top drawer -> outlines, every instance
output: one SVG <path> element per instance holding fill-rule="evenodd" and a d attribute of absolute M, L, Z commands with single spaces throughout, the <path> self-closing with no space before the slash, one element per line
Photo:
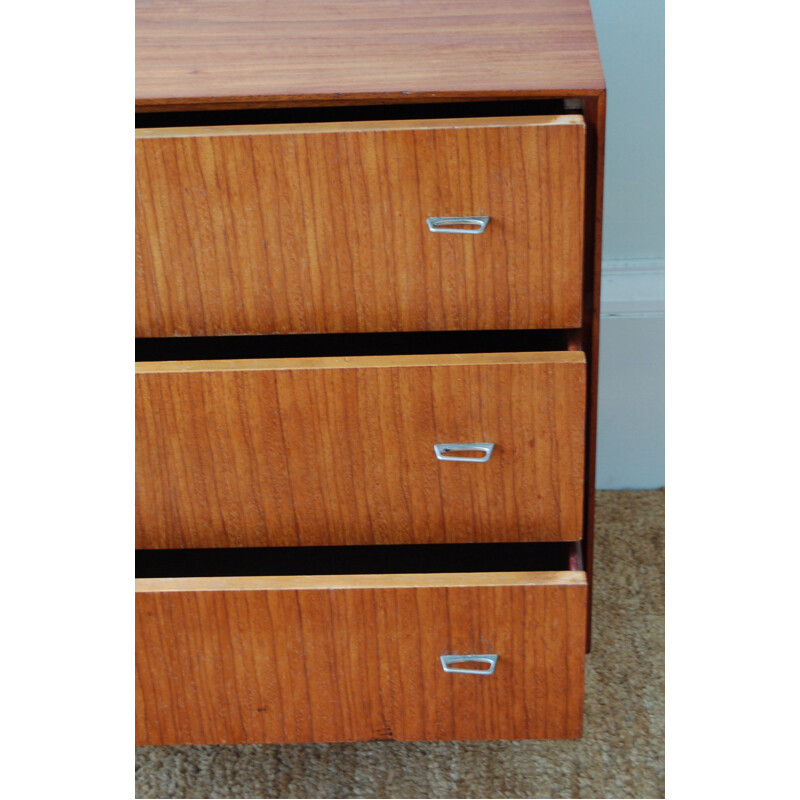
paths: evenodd
<path fill-rule="evenodd" d="M 155 129 L 138 129 L 136 145 L 136 336 L 147 337 L 277 333 L 569 328 L 581 325 L 585 128 L 581 116 L 569 116 Z M 431 231 L 430 218 L 489 217 L 483 233 Z"/>

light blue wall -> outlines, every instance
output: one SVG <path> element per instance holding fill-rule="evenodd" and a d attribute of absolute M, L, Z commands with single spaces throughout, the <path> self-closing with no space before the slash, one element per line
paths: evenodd
<path fill-rule="evenodd" d="M 601 338 L 598 412 L 597 488 L 656 488 L 664 485 L 664 18 L 664 0 L 591 0 L 608 93 L 604 210 L 603 281 L 601 296 Z"/>
<path fill-rule="evenodd" d="M 664 462 L 665 448 L 663 423 L 664 417 L 664 319 L 655 317 L 601 317 L 600 369 L 598 394 L 597 487 L 604 489 L 646 489 L 664 486 Z"/>
<path fill-rule="evenodd" d="M 592 7 L 607 86 L 607 126 L 603 256 L 608 260 L 664 259 L 664 56 L 664 21 L 665 5 L 663 0 L 591 0 Z"/>

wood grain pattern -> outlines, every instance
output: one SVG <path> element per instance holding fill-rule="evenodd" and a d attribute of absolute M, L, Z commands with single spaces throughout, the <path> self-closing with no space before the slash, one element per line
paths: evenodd
<path fill-rule="evenodd" d="M 455 353 L 372 356 L 333 356 L 250 359 L 225 359 L 147 362 L 136 362 L 135 374 L 207 372 L 236 372 L 290 370 L 371 369 L 424 366 L 431 367 L 477 365 L 541 364 L 585 364 L 585 353 L 571 350 L 565 351 L 525 352 Z"/>
<path fill-rule="evenodd" d="M 500 587 L 482 586 L 329 590 L 138 593 L 136 599 L 136 743 L 153 745 L 394 740 L 580 738 L 582 723 L 586 582 L 563 585 L 521 585 Z M 441 654 L 498 653 L 497 671 L 491 676 L 443 673 L 439 660 Z"/>
<path fill-rule="evenodd" d="M 136 335 L 142 337 L 282 333 L 561 328 L 575 328 L 581 325 L 585 131 L 581 117 L 438 120 L 410 125 L 406 122 L 320 124 L 139 132 L 136 144 Z M 479 235 L 430 233 L 425 219 L 439 216 L 491 216 L 486 232 Z"/>
<path fill-rule="evenodd" d="M 429 0 L 423 3 L 394 0 L 305 0 L 299 3 L 286 0 L 136 0 L 136 103 L 139 110 L 253 107 L 271 105 L 358 102 L 417 102 L 426 99 L 592 94 L 604 86 L 589 0 Z"/>
<path fill-rule="evenodd" d="M 383 120 L 344 120 L 312 123 L 304 122 L 226 125 L 189 125 L 182 127 L 136 127 L 135 140 L 167 139 L 209 137 L 274 136 L 299 135 L 313 133 L 338 133 L 439 130 L 448 130 L 462 128 L 505 128 L 510 126 L 531 127 L 574 125 L 583 125 L 583 117 L 578 114 L 559 114 L 555 115 L 524 115 L 500 117 L 471 117 Z"/>
<path fill-rule="evenodd" d="M 353 357 L 345 368 L 316 369 L 283 363 L 258 369 L 197 372 L 147 371 L 136 374 L 136 468 L 137 548 L 175 548 L 459 542 L 578 540 L 582 532 L 585 365 L 581 352 L 541 354 L 507 354 L 508 363 L 484 363 L 487 356 L 459 356 L 457 364 L 443 364 L 441 356 L 400 357 L 404 366 L 367 367 Z M 488 463 L 448 463 L 435 460 L 434 443 L 495 442 L 495 451 Z"/>
<path fill-rule="evenodd" d="M 606 96 L 604 92 L 595 98 L 588 99 L 583 103 L 588 126 L 587 168 L 586 173 L 590 178 L 590 188 L 587 192 L 585 222 L 587 226 L 584 275 L 584 324 L 582 336 L 587 359 L 587 413 L 584 542 L 584 556 L 589 582 L 589 595 L 587 605 L 587 653 L 591 646 L 591 620 L 594 535 L 598 381 L 599 371 L 600 298 L 601 278 L 602 232 L 606 102 Z"/>
<path fill-rule="evenodd" d="M 539 586 L 585 584 L 587 575 L 581 570 L 570 571 L 451 573 L 388 574 L 297 575 L 291 576 L 276 575 L 229 576 L 178 578 L 136 578 L 136 593 L 154 592 L 247 591 L 260 590 L 283 591 L 287 590 L 332 589 L 439 588 L 474 586 L 505 586 L 522 584 Z"/>

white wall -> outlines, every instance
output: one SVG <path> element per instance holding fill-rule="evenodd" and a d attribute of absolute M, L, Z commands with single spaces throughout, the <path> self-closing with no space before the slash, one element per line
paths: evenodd
<path fill-rule="evenodd" d="M 664 484 L 664 0 L 591 0 L 608 93 L 607 106 L 600 362 L 598 416 L 597 487 L 601 489 L 656 488 Z"/>

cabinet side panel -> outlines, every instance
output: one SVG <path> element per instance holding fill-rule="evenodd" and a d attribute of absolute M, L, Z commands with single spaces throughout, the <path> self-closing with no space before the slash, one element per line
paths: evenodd
<path fill-rule="evenodd" d="M 589 583 L 587 634 L 586 648 L 588 653 L 591 645 L 591 621 L 593 569 L 597 422 L 597 401 L 598 387 L 601 271 L 606 97 L 605 91 L 597 97 L 584 99 L 584 112 L 587 123 L 587 185 L 585 222 L 586 226 L 584 280 L 583 343 L 587 361 L 587 390 L 584 534 L 583 539 L 584 561 Z"/>

